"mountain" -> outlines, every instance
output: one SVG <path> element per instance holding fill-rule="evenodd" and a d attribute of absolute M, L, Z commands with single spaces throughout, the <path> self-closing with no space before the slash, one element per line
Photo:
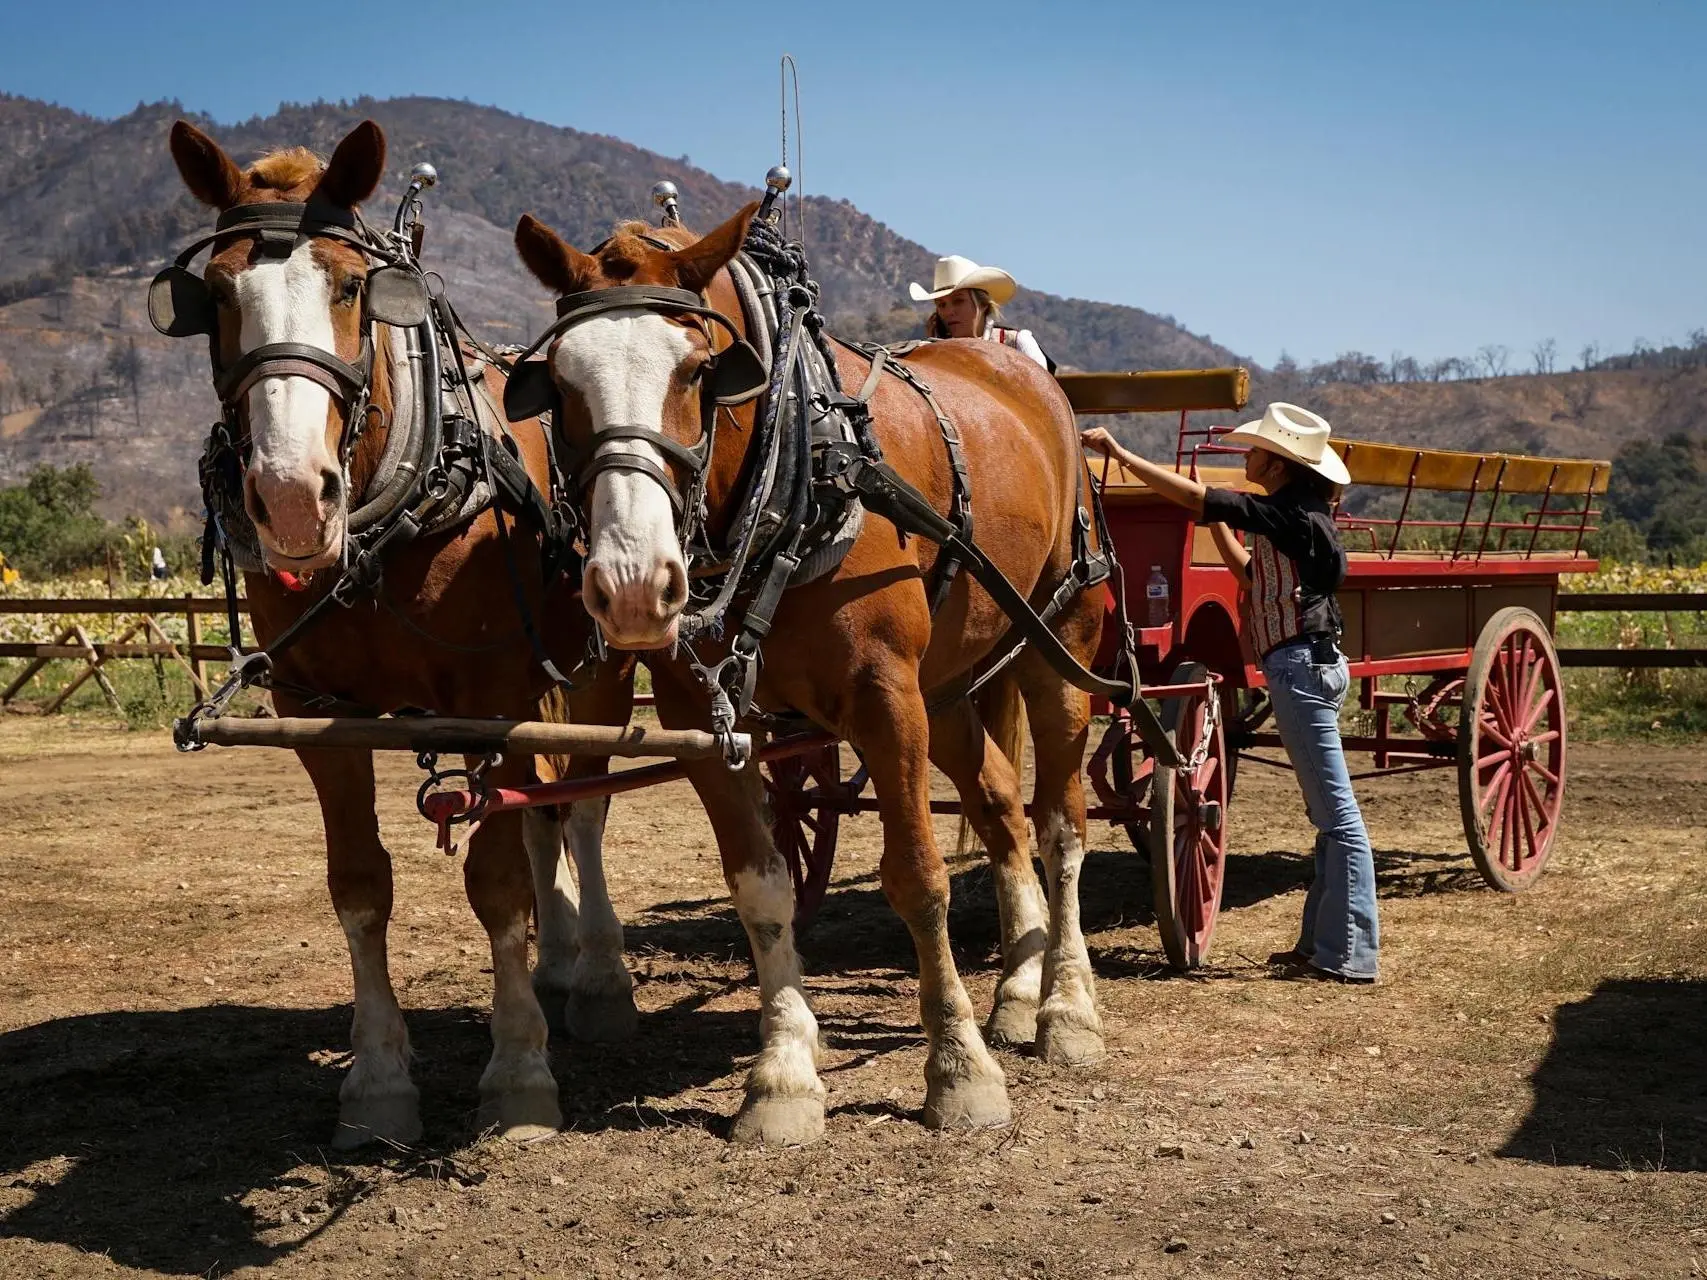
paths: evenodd
<path fill-rule="evenodd" d="M 171 103 L 142 105 L 120 119 L 102 120 L 28 99 L 0 96 L 0 484 L 11 482 L 38 462 L 91 462 L 104 485 L 106 509 L 185 525 L 200 505 L 193 478 L 201 439 L 216 414 L 202 345 L 160 338 L 143 312 L 146 280 L 211 221 L 182 188 L 164 145 L 171 122 L 185 115 L 213 134 L 240 163 L 281 146 L 304 145 L 325 154 L 364 117 L 379 120 L 390 141 L 389 172 L 368 213 L 388 217 L 413 165 L 424 159 L 438 167 L 440 183 L 428 196 L 426 261 L 443 275 L 459 310 L 482 337 L 499 342 L 526 342 L 550 317 L 549 297 L 522 269 L 510 242 L 518 214 L 531 210 L 582 247 L 600 241 L 618 221 L 651 213 L 650 186 L 665 177 L 678 185 L 689 225 L 709 227 L 761 193 L 619 140 L 542 124 L 491 108 L 429 97 L 285 107 L 270 116 L 224 128 Z M 901 337 L 919 330 L 921 310 L 896 307 L 908 279 L 928 278 L 934 255 L 841 200 L 806 200 L 812 265 L 834 326 L 851 336 Z M 1167 367 L 1234 363 L 1234 354 L 1142 310 L 1026 292 L 1009 308 L 1062 362 L 1085 367 Z"/>

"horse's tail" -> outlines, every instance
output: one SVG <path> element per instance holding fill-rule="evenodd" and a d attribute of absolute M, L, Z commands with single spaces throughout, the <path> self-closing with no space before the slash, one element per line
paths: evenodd
<path fill-rule="evenodd" d="M 1024 701 L 1018 686 L 1010 671 L 1002 673 L 988 683 L 975 695 L 974 706 L 988 736 L 1013 765 L 1016 775 L 1023 785 L 1025 741 L 1028 735 L 1028 724 Z M 965 854 L 973 847 L 976 838 L 965 818 L 959 820 L 956 844 L 956 856 Z"/>
<path fill-rule="evenodd" d="M 538 709 L 541 720 L 552 723 L 570 723 L 570 717 L 562 690 L 555 685 L 539 700 Z M 550 782 L 566 778 L 570 759 L 565 755 L 545 755 L 536 757 L 536 767 L 541 781 Z"/>

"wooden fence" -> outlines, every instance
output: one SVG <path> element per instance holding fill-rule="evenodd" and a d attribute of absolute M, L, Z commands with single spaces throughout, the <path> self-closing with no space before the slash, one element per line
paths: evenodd
<path fill-rule="evenodd" d="M 72 678 L 43 709 L 50 714 L 58 710 L 87 680 L 94 679 L 114 709 L 122 709 L 118 696 L 102 669 L 109 660 L 136 659 L 171 660 L 184 668 L 200 697 L 208 694 L 207 662 L 229 662 L 230 652 L 226 646 L 202 643 L 200 618 L 209 615 L 225 617 L 225 599 L 187 595 L 175 597 L 89 598 L 34 599 L 0 597 L 0 614 L 54 617 L 98 615 L 134 618 L 114 640 L 93 640 L 77 622 L 63 627 L 51 643 L 15 642 L 0 643 L 0 659 L 26 659 L 25 669 L 0 692 L 0 706 L 10 703 L 51 660 L 72 660 L 82 664 Z M 180 646 L 167 635 L 160 619 L 181 617 L 186 622 L 186 642 Z M 238 601 L 239 615 L 247 616 L 247 601 Z"/>
<path fill-rule="evenodd" d="M 43 711 L 54 713 L 86 682 L 93 678 L 116 709 L 120 707 L 118 696 L 101 668 L 110 660 L 157 659 L 177 662 L 187 673 L 200 696 L 208 692 L 206 663 L 230 661 L 227 647 L 202 642 L 200 618 L 211 615 L 223 618 L 227 603 L 221 598 L 186 595 L 174 597 L 55 599 L 0 598 L 0 615 L 58 616 L 103 615 L 134 619 L 114 640 L 93 640 L 79 623 L 65 626 L 50 643 L 0 643 L 0 659 L 26 659 L 27 666 L 0 694 L 0 706 L 9 703 L 52 660 L 72 660 L 81 664 L 71 680 L 55 694 Z M 1707 648 L 1566 648 L 1558 650 L 1561 663 L 1565 667 L 1638 669 L 1707 667 Z M 1685 593 L 1561 593 L 1557 598 L 1558 612 L 1707 612 L 1707 592 Z M 179 645 L 169 638 L 159 620 L 167 617 L 186 621 L 186 643 Z M 240 615 L 247 616 L 247 601 L 238 601 Z"/>

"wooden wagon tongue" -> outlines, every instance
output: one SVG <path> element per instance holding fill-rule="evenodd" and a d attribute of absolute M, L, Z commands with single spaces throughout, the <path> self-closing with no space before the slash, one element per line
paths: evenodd
<path fill-rule="evenodd" d="M 198 739 L 207 745 L 303 748 L 345 748 L 482 755 L 504 753 L 670 758 L 684 761 L 721 756 L 723 746 L 713 733 L 695 730 L 670 730 L 641 725 L 613 726 L 471 718 L 405 717 L 375 718 L 283 718 L 269 719 L 213 718 L 198 724 Z M 742 750 L 750 750 L 750 735 L 740 734 Z"/>

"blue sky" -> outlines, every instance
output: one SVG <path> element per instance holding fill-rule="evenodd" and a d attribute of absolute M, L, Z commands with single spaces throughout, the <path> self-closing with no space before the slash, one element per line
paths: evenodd
<path fill-rule="evenodd" d="M 730 178 L 755 182 L 778 155 L 777 54 L 792 51 L 801 66 L 807 192 L 845 198 L 931 249 L 998 264 L 1039 289 L 1163 312 L 1265 364 L 1285 350 L 1306 361 L 1350 349 L 1436 358 L 1503 343 L 1519 362 L 1549 336 L 1569 358 L 1590 341 L 1609 351 L 1678 338 L 1707 323 L 1707 3 L 1702 0 L 1328 2 L 1324 0 L 930 4 L 702 3 L 357 4 L 294 0 L 288 5 L 86 1 L 14 10 L 0 46 L 0 88 L 109 117 L 165 97 L 231 122 L 295 101 L 420 93 L 465 98 L 557 124 L 618 136 Z"/>

